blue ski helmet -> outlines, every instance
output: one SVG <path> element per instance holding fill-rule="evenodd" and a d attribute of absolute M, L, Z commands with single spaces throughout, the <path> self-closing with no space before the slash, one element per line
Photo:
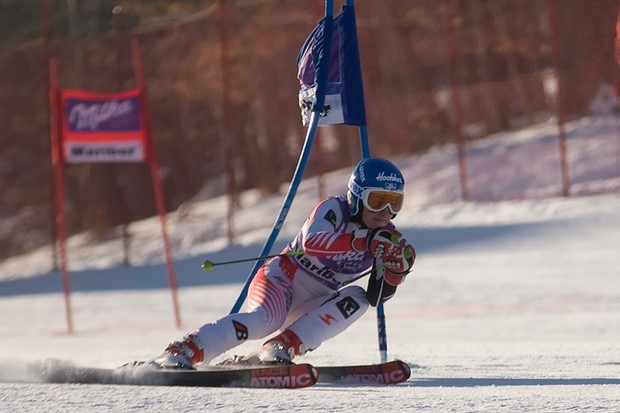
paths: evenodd
<path fill-rule="evenodd" d="M 402 174 L 396 166 L 387 160 L 380 158 L 365 158 L 359 162 L 351 174 L 348 185 L 347 199 L 351 214 L 356 216 L 360 211 L 360 204 L 362 200 L 368 198 L 368 193 L 373 191 L 396 192 L 404 195 L 404 179 Z M 399 211 L 391 211 L 394 214 Z"/>

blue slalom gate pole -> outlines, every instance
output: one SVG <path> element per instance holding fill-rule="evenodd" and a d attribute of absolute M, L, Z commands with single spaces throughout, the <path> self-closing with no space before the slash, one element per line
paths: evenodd
<path fill-rule="evenodd" d="M 388 358 L 387 349 L 387 336 L 385 314 L 383 304 L 378 304 L 376 308 L 377 320 L 377 329 L 380 358 L 381 362 L 386 362 Z M 359 130 L 360 142 L 362 158 L 366 158 L 370 157 L 370 152 L 368 139 L 367 126 L 366 124 L 359 126 Z M 354 0 L 347 0 L 346 4 L 350 7 L 354 7 Z"/>
<path fill-rule="evenodd" d="M 379 303 L 376 308 L 377 322 L 377 329 L 380 358 L 381 362 L 386 362 L 388 358 L 387 349 L 387 336 L 385 314 L 383 304 Z M 365 158 L 369 157 L 369 149 L 367 127 L 364 125 L 359 127 L 359 131 L 361 147 L 362 157 Z"/>

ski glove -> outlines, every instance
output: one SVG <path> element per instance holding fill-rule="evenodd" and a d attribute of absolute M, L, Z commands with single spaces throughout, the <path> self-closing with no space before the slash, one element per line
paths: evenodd
<path fill-rule="evenodd" d="M 416 256 L 415 250 L 412 245 L 408 243 L 404 239 L 399 242 L 398 253 L 391 256 L 387 255 L 381 260 L 375 260 L 372 271 L 369 278 L 367 289 L 367 297 L 371 306 L 376 306 L 384 303 L 393 297 L 396 291 L 398 285 L 405 281 L 406 276 L 412 269 Z"/>
<path fill-rule="evenodd" d="M 358 252 L 364 252 L 368 251 L 376 258 L 381 258 L 385 256 L 393 256 L 399 254 L 402 247 L 400 245 L 401 233 L 392 228 L 386 227 L 374 229 L 363 229 L 354 231 L 351 245 L 353 249 Z"/>
<path fill-rule="evenodd" d="M 397 248 L 393 248 L 391 251 L 392 253 L 384 255 L 382 259 L 385 268 L 394 275 L 401 276 L 407 275 L 411 270 L 415 260 L 416 256 L 415 250 L 412 245 L 408 243 L 405 239 L 401 239 Z"/>

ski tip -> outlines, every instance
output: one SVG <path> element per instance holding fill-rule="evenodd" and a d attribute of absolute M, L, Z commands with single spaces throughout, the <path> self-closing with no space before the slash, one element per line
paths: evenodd
<path fill-rule="evenodd" d="M 403 382 L 409 379 L 411 375 L 411 368 L 409 364 L 404 362 L 401 360 L 395 359 L 394 362 L 398 364 L 403 375 L 403 378 L 401 382 Z"/>
<path fill-rule="evenodd" d="M 298 379 L 294 381 L 295 385 L 290 388 L 300 388 L 309 387 L 317 383 L 319 379 L 319 374 L 316 368 L 310 364 L 300 364 L 302 365 L 293 364 L 291 367 L 291 377 L 296 373 L 298 375 Z M 295 372 L 297 367 L 301 367 L 301 370 L 299 372 Z"/>
<path fill-rule="evenodd" d="M 411 370 L 408 364 L 400 360 L 394 360 L 383 363 L 363 365 L 325 366 L 316 367 L 319 374 L 319 382 L 328 383 L 332 382 L 371 385 L 389 385 L 398 384 L 407 381 L 411 374 Z"/>

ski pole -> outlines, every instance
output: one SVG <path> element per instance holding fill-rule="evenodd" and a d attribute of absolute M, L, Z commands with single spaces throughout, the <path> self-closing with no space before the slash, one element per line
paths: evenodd
<path fill-rule="evenodd" d="M 286 253 L 248 258 L 236 260 L 218 262 L 214 262 L 210 260 L 205 260 L 201 266 L 204 271 L 207 272 L 214 268 L 216 266 L 240 263 L 244 262 L 257 261 L 271 258 L 289 256 L 298 256 L 303 254 L 305 252 L 302 250 L 296 250 L 294 251 L 290 251 Z"/>

